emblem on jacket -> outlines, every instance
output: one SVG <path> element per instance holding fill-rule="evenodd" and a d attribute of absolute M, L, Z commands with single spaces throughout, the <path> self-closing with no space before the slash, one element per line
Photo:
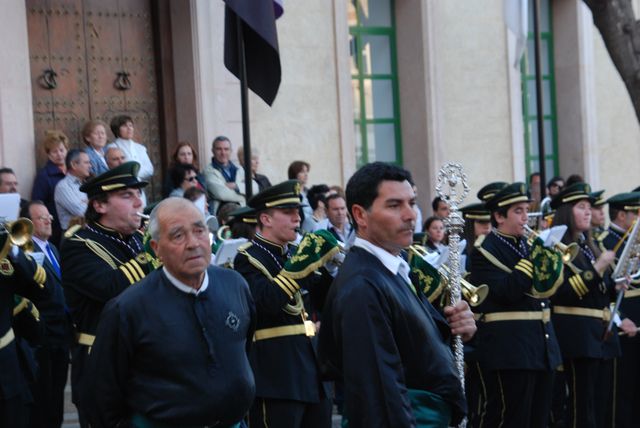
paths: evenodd
<path fill-rule="evenodd" d="M 229 312 L 225 322 L 225 325 L 231 329 L 235 332 L 237 331 L 240 325 L 240 320 L 237 315 L 230 311 Z"/>

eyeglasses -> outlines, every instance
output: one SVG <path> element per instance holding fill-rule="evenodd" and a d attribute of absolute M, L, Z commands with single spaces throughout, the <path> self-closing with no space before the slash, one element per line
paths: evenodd
<path fill-rule="evenodd" d="M 192 177 L 187 177 L 183 180 L 186 181 L 192 182 L 197 180 L 197 177 L 195 176 L 190 176 Z"/>
<path fill-rule="evenodd" d="M 53 222 L 54 218 L 52 215 L 46 216 L 43 215 L 43 216 L 36 217 L 37 220 L 44 221 L 48 220 Z"/>

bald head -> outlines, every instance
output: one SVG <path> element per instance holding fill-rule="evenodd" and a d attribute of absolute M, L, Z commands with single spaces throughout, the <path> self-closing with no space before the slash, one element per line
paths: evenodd
<path fill-rule="evenodd" d="M 149 230 L 152 237 L 151 247 L 154 251 L 168 272 L 181 282 L 193 288 L 197 289 L 201 286 L 204 273 L 208 266 L 211 258 L 211 252 L 209 234 L 202 212 L 188 199 L 172 197 L 163 201 L 154 208 L 150 216 Z"/>

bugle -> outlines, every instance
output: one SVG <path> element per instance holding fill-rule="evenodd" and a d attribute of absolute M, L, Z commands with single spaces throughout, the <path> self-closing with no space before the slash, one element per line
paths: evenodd
<path fill-rule="evenodd" d="M 23 247 L 28 244 L 31 240 L 33 232 L 33 223 L 28 218 L 19 218 L 12 222 L 7 222 L 3 224 L 0 224 L 0 234 L 5 235 L 5 240 L 4 244 L 0 250 L 0 259 L 5 258 L 9 251 L 11 245 L 15 245 L 19 247 Z"/>
<path fill-rule="evenodd" d="M 576 243 L 572 243 L 567 245 L 559 241 L 553 242 L 553 248 L 557 251 L 561 253 L 563 263 L 567 263 L 573 261 L 579 252 L 579 248 Z M 525 224 L 524 227 L 524 233 L 527 238 L 528 239 L 532 240 L 540 236 L 538 232 L 535 231 Z"/>

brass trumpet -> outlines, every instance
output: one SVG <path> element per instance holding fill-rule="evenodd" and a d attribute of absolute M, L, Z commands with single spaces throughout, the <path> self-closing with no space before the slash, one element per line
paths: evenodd
<path fill-rule="evenodd" d="M 482 284 L 478 286 L 475 286 L 466 280 L 461 278 L 460 282 L 461 288 L 461 292 L 464 298 L 468 302 L 470 306 L 475 307 L 481 304 L 486 298 L 488 296 L 489 290 L 488 286 L 486 284 Z M 449 276 L 450 272 L 449 265 L 444 264 L 439 269 L 440 273 L 447 277 Z"/>
<path fill-rule="evenodd" d="M 489 287 L 485 284 L 476 287 L 465 279 L 461 278 L 460 284 L 461 286 L 461 293 L 470 306 L 474 307 L 480 305 L 486 298 L 489 292 Z M 408 248 L 419 256 L 424 258 L 429 253 L 424 247 L 417 245 L 412 245 Z M 440 274 L 443 278 L 450 278 L 450 268 L 446 263 L 442 263 L 438 270 Z"/>
<path fill-rule="evenodd" d="M 568 263 L 574 260 L 577 255 L 579 251 L 579 247 L 576 243 L 572 243 L 568 245 L 558 241 L 553 244 L 553 248 L 561 254 L 562 259 L 563 263 Z M 533 240 L 538 237 L 539 237 L 539 233 L 535 231 L 525 224 L 524 227 L 524 234 L 529 240 Z"/>
<path fill-rule="evenodd" d="M 0 251 L 0 259 L 5 258 L 9 252 L 11 245 L 15 245 L 19 247 L 22 247 L 31 242 L 31 238 L 33 233 L 33 223 L 28 218 L 20 218 L 12 222 L 7 222 L 3 224 L 0 224 L 0 235 L 6 235 L 4 238 L 5 240 Z"/>

